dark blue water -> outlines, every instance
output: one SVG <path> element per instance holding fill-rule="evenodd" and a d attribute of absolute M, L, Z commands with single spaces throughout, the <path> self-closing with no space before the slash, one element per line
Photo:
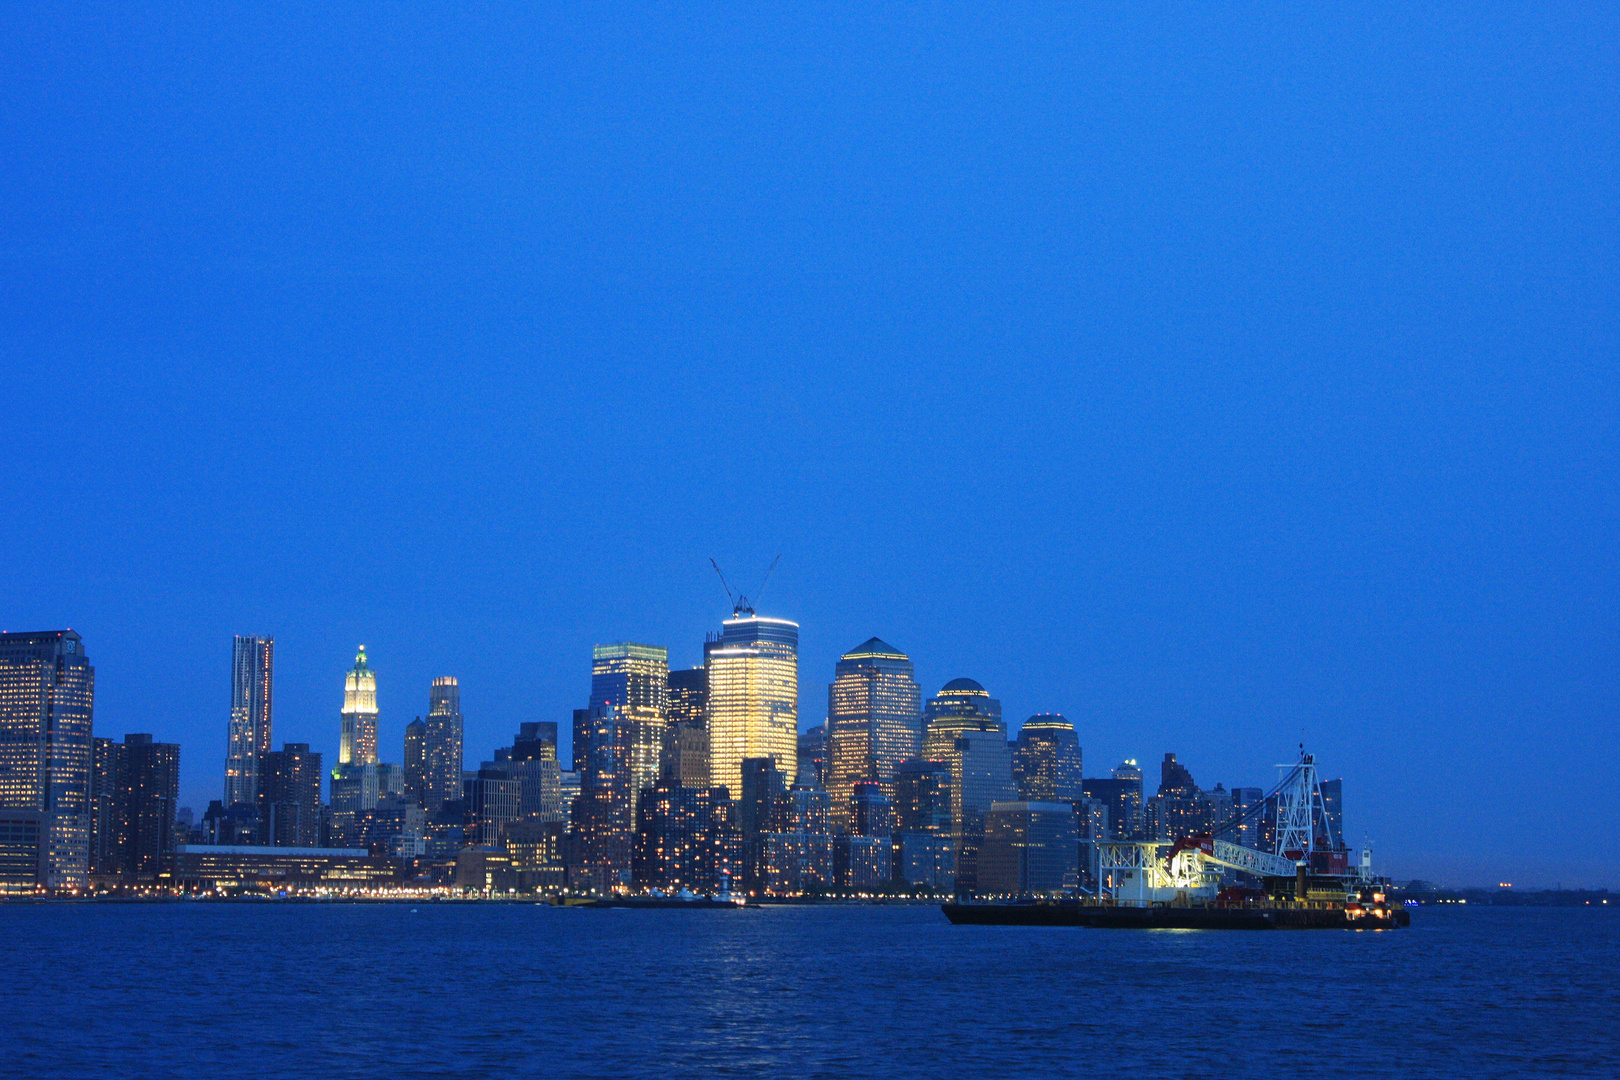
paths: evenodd
<path fill-rule="evenodd" d="M 931 907 L 775 908 L 752 911 L 590 911 L 502 905 L 342 906 L 179 903 L 159 905 L 44 905 L 0 907 L 8 999 L 0 1025 L 8 1077 L 594 1077 L 788 1074 L 813 1077 L 1294 1076 L 1459 1077 L 1620 1075 L 1620 912 L 1546 909 L 1448 909 L 1419 911 L 1410 930 L 1387 933 L 1313 932 L 1239 933 L 952 927 Z"/>

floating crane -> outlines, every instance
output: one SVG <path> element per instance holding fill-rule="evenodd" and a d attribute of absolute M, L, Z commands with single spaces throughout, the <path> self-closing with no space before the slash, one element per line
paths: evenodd
<path fill-rule="evenodd" d="M 1186 903 L 1214 898 L 1227 871 L 1238 871 L 1261 878 L 1293 878 L 1301 894 L 1317 848 L 1317 825 L 1329 829 L 1314 756 L 1301 750 L 1297 763 L 1277 766 L 1284 774 L 1266 800 L 1213 832 L 1183 836 L 1171 843 L 1156 841 L 1106 841 L 1098 843 L 1098 879 L 1106 882 L 1117 903 Z M 1263 810 L 1269 800 L 1275 799 L 1275 851 L 1260 850 L 1219 838 L 1216 833 L 1231 830 Z M 1357 876 L 1363 880 L 1371 880 L 1370 850 L 1363 852 Z M 1332 836 L 1325 836 L 1330 847 L 1334 846 Z"/>

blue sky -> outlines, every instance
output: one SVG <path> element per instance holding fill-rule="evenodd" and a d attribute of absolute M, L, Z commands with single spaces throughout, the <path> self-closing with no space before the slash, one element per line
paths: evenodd
<path fill-rule="evenodd" d="M 1059 710 L 1078 724 L 1089 775 L 1174 750 L 1202 784 L 1265 784 L 1302 738 L 1346 784 L 1348 831 L 1393 872 L 1458 881 L 1620 885 L 1617 645 L 1617 19 L 1588 5 L 1336 6 L 1308 13 L 1248 5 L 563 5 L 539 13 L 427 4 L 9 6 L 0 17 L 0 343 L 7 403 L 0 491 L 4 629 L 78 628 L 98 671 L 97 732 L 150 731 L 184 745 L 184 799 L 200 809 L 221 787 L 231 634 L 277 637 L 276 737 L 336 752 L 342 674 L 363 641 L 379 674 L 385 758 L 441 673 L 460 677 L 472 762 L 528 720 L 560 720 L 585 700 L 593 641 L 648 640 L 690 665 L 727 609 L 708 557 L 748 584 L 782 551 L 763 610 L 802 622 L 801 722 L 820 720 L 835 657 L 875 633 L 912 654 L 926 693 L 967 674 L 1001 697 L 1010 719 Z"/>

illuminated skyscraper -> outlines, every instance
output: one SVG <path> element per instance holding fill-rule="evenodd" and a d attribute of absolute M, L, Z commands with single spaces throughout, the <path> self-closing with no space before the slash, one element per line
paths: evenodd
<path fill-rule="evenodd" d="M 887 798 L 894 797 L 894 771 L 902 761 L 916 757 L 921 745 L 921 697 L 909 657 L 874 636 L 844 655 L 836 665 L 834 681 L 828 687 L 826 788 L 831 795 L 835 825 L 845 825 L 856 784 L 877 784 Z"/>
<path fill-rule="evenodd" d="M 368 663 L 364 645 L 360 645 L 354 668 L 346 675 L 339 756 L 339 765 L 357 765 L 376 764 L 378 760 L 377 731 L 378 713 L 375 675 Z"/>
<path fill-rule="evenodd" d="M 1012 776 L 1012 760 L 999 703 L 974 679 L 956 679 L 946 684 L 938 695 L 926 703 L 923 757 L 947 763 L 951 771 L 951 829 L 956 848 L 956 885 L 959 890 L 972 891 L 977 885 L 978 852 L 983 841 L 986 815 L 995 801 L 1013 801 L 1017 795 Z"/>
<path fill-rule="evenodd" d="M 761 617 L 742 607 L 724 622 L 719 638 L 705 644 L 705 659 L 709 674 L 709 713 L 712 783 L 734 793 L 741 790 L 742 760 L 752 757 L 770 757 L 779 773 L 792 777 L 797 771 L 798 624 L 787 620 Z"/>
<path fill-rule="evenodd" d="M 1082 753 L 1073 724 L 1058 714 L 1039 714 L 1028 718 L 1020 730 L 1014 753 L 1014 776 L 1021 800 L 1071 803 L 1082 797 Z"/>
<path fill-rule="evenodd" d="M 633 823 L 641 792 L 657 784 L 664 739 L 670 675 L 667 648 L 627 642 L 596 645 L 593 651 L 590 707 L 613 705 L 621 719 L 633 725 L 629 778 L 630 819 Z"/>
<path fill-rule="evenodd" d="M 459 704 L 459 685 L 456 677 L 442 676 L 434 679 L 430 688 L 430 708 L 424 723 L 423 744 L 423 805 L 431 813 L 446 803 L 462 799 L 464 761 L 463 720 Z"/>
<path fill-rule="evenodd" d="M 0 809 L 14 811 L 17 822 L 36 814 L 37 883 L 53 891 L 82 889 L 88 885 L 93 747 L 92 726 L 94 674 L 76 632 L 0 633 Z"/>
<path fill-rule="evenodd" d="M 257 802 L 260 757 L 271 750 L 273 660 L 274 638 L 236 635 L 233 642 L 232 688 L 223 802 L 226 807 L 240 803 L 253 804 Z"/>

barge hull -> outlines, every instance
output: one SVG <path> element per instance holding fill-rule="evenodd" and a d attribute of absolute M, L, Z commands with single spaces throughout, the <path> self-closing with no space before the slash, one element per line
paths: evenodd
<path fill-rule="evenodd" d="M 1296 929 L 1385 929 L 1408 925 L 1409 918 L 1404 910 L 1392 911 L 1389 918 L 1360 917 L 1352 919 L 1343 908 L 1286 908 L 1120 907 L 1049 904 L 969 904 L 947 903 L 941 907 L 948 920 L 959 925 L 1061 926 L 1107 929 L 1201 929 L 1246 930 Z"/>

